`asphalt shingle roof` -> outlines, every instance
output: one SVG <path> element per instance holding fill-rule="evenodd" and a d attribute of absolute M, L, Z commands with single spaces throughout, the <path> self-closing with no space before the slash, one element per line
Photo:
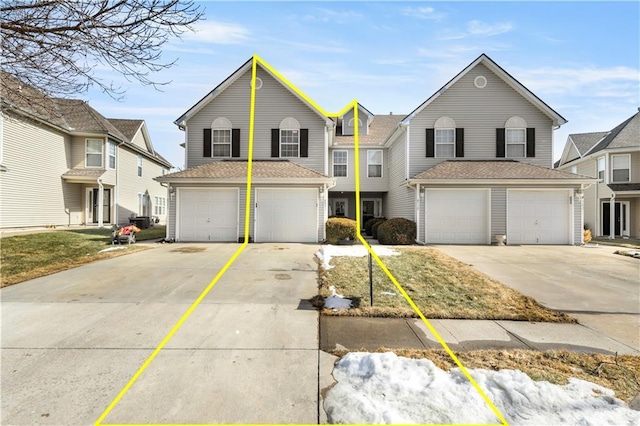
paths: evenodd
<path fill-rule="evenodd" d="M 466 179 L 472 180 L 493 179 L 545 179 L 558 180 L 567 179 L 586 178 L 586 176 L 578 175 L 567 172 L 510 160 L 485 161 L 481 160 L 450 160 L 441 163 L 423 172 L 416 175 L 413 179 L 425 180 L 436 180 L 449 179 L 453 180 Z"/>
<path fill-rule="evenodd" d="M 582 157 L 603 138 L 608 132 L 592 132 L 590 133 L 571 134 L 570 136 L 574 143 L 574 144 Z"/>
<path fill-rule="evenodd" d="M 162 179 L 191 179 L 195 178 L 216 179 L 243 179 L 247 177 L 247 170 L 248 162 L 245 160 L 224 160 L 221 161 L 209 163 L 177 172 L 165 175 Z M 257 179 L 283 178 L 300 179 L 327 179 L 327 176 L 287 160 L 255 160 L 252 164 L 252 178 Z"/>
<path fill-rule="evenodd" d="M 640 183 L 625 183 L 621 184 L 610 184 L 608 185 L 611 189 L 612 190 L 616 192 L 623 191 L 636 191 L 640 190 Z"/>
<path fill-rule="evenodd" d="M 128 140 L 132 140 L 135 136 L 138 130 L 144 121 L 140 119 L 121 119 L 107 118 L 108 122 L 118 129 Z"/>
<path fill-rule="evenodd" d="M 596 145 L 588 153 L 594 153 L 609 148 L 623 148 L 640 146 L 640 111 L 613 129 Z"/>
<path fill-rule="evenodd" d="M 96 178 L 102 176 L 106 171 L 105 169 L 89 168 L 85 168 L 83 169 L 71 169 L 66 172 L 61 176 L 66 177 L 94 177 Z"/>
<path fill-rule="evenodd" d="M 404 114 L 402 115 L 377 115 L 373 118 L 369 128 L 369 132 L 367 135 L 361 134 L 359 136 L 359 144 L 366 145 L 381 145 L 405 116 Z M 354 145 L 354 136 L 348 136 L 336 135 L 335 140 L 335 145 Z"/>

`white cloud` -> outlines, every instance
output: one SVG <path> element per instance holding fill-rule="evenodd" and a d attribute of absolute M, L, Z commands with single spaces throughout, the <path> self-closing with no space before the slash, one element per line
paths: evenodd
<path fill-rule="evenodd" d="M 510 31 L 514 28 L 513 24 L 507 22 L 495 23 L 491 24 L 478 20 L 472 20 L 467 23 L 466 31 L 456 32 L 450 32 L 443 34 L 438 38 L 441 40 L 449 40 L 462 39 L 470 37 L 475 37 L 480 38 L 485 37 L 489 37 L 505 33 Z"/>
<path fill-rule="evenodd" d="M 239 44 L 248 40 L 251 33 L 248 28 L 238 24 L 213 21 L 209 20 L 195 25 L 195 32 L 187 33 L 182 37 L 187 41 L 199 43 L 222 44 Z"/>
<path fill-rule="evenodd" d="M 437 12 L 433 7 L 427 7 L 405 7 L 401 9 L 402 15 L 416 18 L 420 19 L 435 20 L 440 20 L 444 18 L 447 14 L 441 12 Z"/>
<path fill-rule="evenodd" d="M 303 19 L 308 21 L 325 23 L 332 22 L 342 24 L 348 23 L 353 23 L 360 20 L 363 16 L 362 14 L 357 12 L 346 10 L 339 11 L 322 8 L 316 8 L 314 13 L 311 13 L 304 15 Z"/>
<path fill-rule="evenodd" d="M 271 42 L 275 42 L 298 48 L 306 52 L 314 52 L 337 53 L 349 53 L 350 50 L 335 42 L 328 42 L 325 44 L 318 44 L 301 42 L 281 39 L 267 38 L 263 38 L 263 40 L 268 40 Z"/>

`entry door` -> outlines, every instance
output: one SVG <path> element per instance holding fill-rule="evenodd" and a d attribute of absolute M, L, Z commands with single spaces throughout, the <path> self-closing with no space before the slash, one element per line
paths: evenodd
<path fill-rule="evenodd" d="M 102 207 L 103 211 L 103 222 L 107 223 L 111 222 L 110 218 L 111 204 L 110 205 L 111 198 L 111 194 L 110 189 L 105 188 L 103 191 L 103 203 Z M 98 223 L 99 207 L 98 203 L 99 203 L 99 188 L 94 188 L 91 193 L 92 201 L 91 203 L 92 207 L 92 223 Z"/>
<path fill-rule="evenodd" d="M 628 234 L 628 222 L 629 202 L 615 202 L 614 207 L 614 231 L 616 236 Z M 610 235 L 611 215 L 611 206 L 609 202 L 604 202 L 602 206 L 602 223 L 603 235 Z"/>
<path fill-rule="evenodd" d="M 364 227 L 364 224 L 370 219 L 381 216 L 382 209 L 381 207 L 382 203 L 382 199 L 361 199 L 361 216 L 362 214 L 361 223 L 361 227 Z"/>

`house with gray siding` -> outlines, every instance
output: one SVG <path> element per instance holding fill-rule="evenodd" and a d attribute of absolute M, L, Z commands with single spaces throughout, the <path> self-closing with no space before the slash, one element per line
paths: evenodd
<path fill-rule="evenodd" d="M 153 178 L 168 172 L 172 165 L 154 150 L 144 120 L 107 119 L 82 100 L 52 98 L 4 74 L 3 86 L 12 84 L 21 90 L 2 93 L 2 111 L 0 115 L 0 228 L 52 226 L 128 224 L 131 217 L 140 216 L 155 217 L 160 224 L 166 222 L 167 204 L 167 190 Z"/>
<path fill-rule="evenodd" d="M 169 237 L 181 241 L 243 241 L 245 221 L 249 220 L 249 238 L 257 242 L 276 241 L 319 242 L 325 238 L 325 223 L 329 216 L 356 218 L 355 175 L 359 175 L 361 224 L 374 217 L 403 217 L 418 223 L 417 242 L 431 244 L 489 244 L 506 238 L 507 244 L 580 244 L 582 240 L 582 195 L 593 179 L 583 175 L 552 169 L 553 130 L 565 123 L 565 119 L 494 62 L 484 53 L 408 115 L 375 115 L 360 104 L 356 121 L 353 109 L 338 117 L 329 117 L 258 61 L 257 66 L 251 195 L 246 192 L 248 162 L 252 59 L 244 64 L 174 122 L 185 134 L 186 170 L 156 179 L 170 186 Z M 355 128 L 358 132 L 359 152 L 355 149 Z M 248 198 L 249 218 L 244 216 Z M 356 171 L 356 154 L 360 167 Z"/>
<path fill-rule="evenodd" d="M 573 134 L 568 136 L 561 158 L 556 165 L 558 169 L 592 177 L 598 181 L 584 189 L 584 227 L 591 230 L 593 236 L 626 237 L 640 238 L 640 112 L 637 112 L 610 131 Z"/>

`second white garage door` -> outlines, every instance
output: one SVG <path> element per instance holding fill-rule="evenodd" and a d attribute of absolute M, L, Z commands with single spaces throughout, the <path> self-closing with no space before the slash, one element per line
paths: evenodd
<path fill-rule="evenodd" d="M 569 191 L 564 190 L 536 191 L 508 190 L 507 244 L 570 244 L 570 214 L 571 208 Z"/>
<path fill-rule="evenodd" d="M 181 241 L 197 241 L 230 242 L 238 241 L 238 191 L 235 187 L 228 189 L 178 189 L 178 231 L 177 238 Z"/>
<path fill-rule="evenodd" d="M 489 209 L 488 200 L 489 190 L 479 190 L 472 189 L 450 190 L 427 189 L 426 194 L 426 242 L 438 244 L 489 244 Z"/>
<path fill-rule="evenodd" d="M 318 192 L 316 188 L 292 189 L 256 188 L 256 207 L 255 242 L 318 242 Z"/>

